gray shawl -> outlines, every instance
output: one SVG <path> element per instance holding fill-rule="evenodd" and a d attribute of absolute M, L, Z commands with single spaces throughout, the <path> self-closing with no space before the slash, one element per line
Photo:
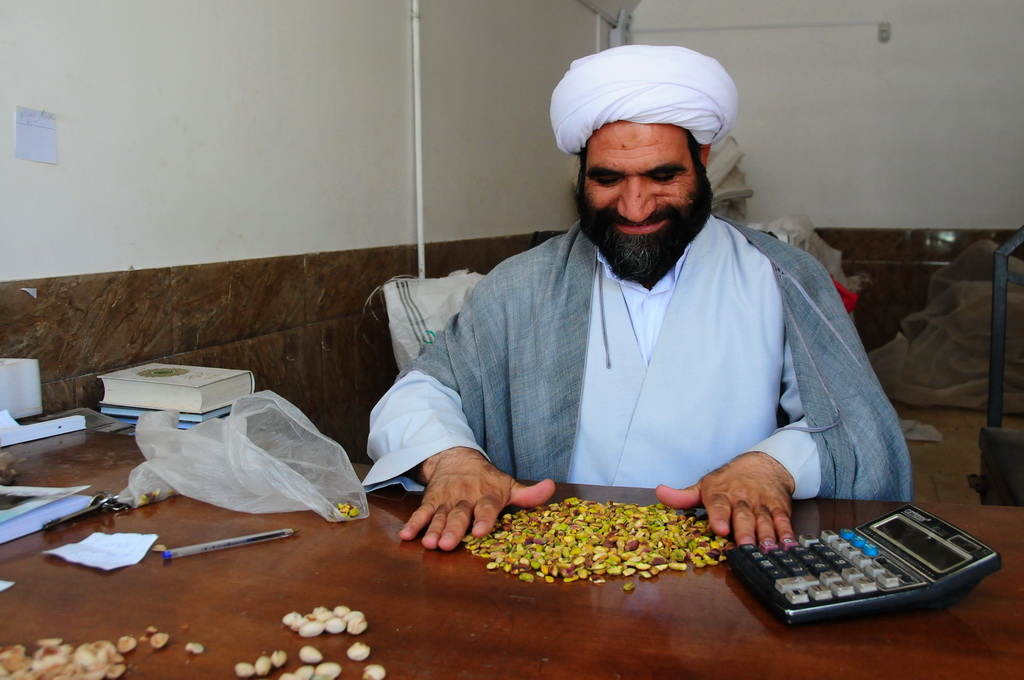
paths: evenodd
<path fill-rule="evenodd" d="M 477 285 L 468 301 L 431 346 L 405 368 L 430 374 L 462 396 L 463 409 L 478 442 L 496 466 L 517 479 L 567 481 L 575 436 L 586 358 L 592 286 L 596 263 L 596 247 L 580 232 L 578 223 L 566 234 L 502 262 Z M 784 302 L 786 332 L 790 343 L 806 419 L 817 445 L 821 466 L 820 496 L 827 497 L 911 501 L 912 477 L 908 451 L 897 416 L 874 375 L 856 331 L 825 269 L 812 256 L 771 236 L 730 222 L 772 262 Z"/>

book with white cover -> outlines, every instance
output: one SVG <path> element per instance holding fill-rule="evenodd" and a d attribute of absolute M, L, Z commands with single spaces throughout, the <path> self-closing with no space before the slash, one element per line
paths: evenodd
<path fill-rule="evenodd" d="M 90 503 L 91 496 L 77 494 L 89 486 L 82 486 L 63 488 L 10 486 L 0 488 L 0 544 L 40 530 L 49 521 L 83 509 Z"/>
<path fill-rule="evenodd" d="M 175 410 L 193 413 L 202 413 L 231 404 L 240 397 L 252 394 L 255 389 L 255 380 L 252 372 L 247 370 L 160 364 L 154 363 L 118 371 L 100 376 L 104 386 L 103 404 L 165 410 Z"/>

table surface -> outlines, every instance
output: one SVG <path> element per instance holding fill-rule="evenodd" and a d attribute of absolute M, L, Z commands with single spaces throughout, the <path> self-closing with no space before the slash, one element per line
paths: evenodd
<path fill-rule="evenodd" d="M 1002 553 L 1003 566 L 952 607 L 789 627 L 772 616 L 744 589 L 727 565 L 660 574 L 626 593 L 617 578 L 603 584 L 523 582 L 505 573 L 485 570 L 485 561 L 462 549 L 449 553 L 426 551 L 416 542 L 400 542 L 396 533 L 419 501 L 417 496 L 392 491 L 371 494 L 369 518 L 330 524 L 312 512 L 255 515 L 233 512 L 181 496 L 130 511 L 83 520 L 60 531 L 40 532 L 0 546 L 0 579 L 16 583 L 0 595 L 0 644 L 23 644 L 34 650 L 36 639 L 58 637 L 77 643 L 142 634 L 150 625 L 172 636 L 164 650 L 138 649 L 130 655 L 127 678 L 232 677 L 234 664 L 283 648 L 294 660 L 301 645 L 311 643 L 345 667 L 340 679 L 361 677 L 363 664 L 346 660 L 345 651 L 354 639 L 346 634 L 303 639 L 280 623 L 286 612 L 344 605 L 365 612 L 370 628 L 359 638 L 373 649 L 369 660 L 386 666 L 389 678 L 556 678 L 753 677 L 817 678 L 830 669 L 870 673 L 899 668 L 906 677 L 1016 677 L 1024 663 L 1024 575 L 1021 564 L 1023 508 L 921 504 L 926 509 L 958 525 Z M 121 492 L 131 469 L 143 460 L 131 436 L 80 432 L 7 448 L 16 457 L 22 486 L 65 486 L 88 483 L 93 491 Z M 168 561 L 153 552 L 136 565 L 108 572 L 69 563 L 42 551 L 82 540 L 95 531 L 159 534 L 158 543 L 176 547 L 283 527 L 301 529 L 297 537 Z M 898 505 L 889 503 L 815 499 L 795 503 L 794 520 L 798 534 L 861 524 Z M 559 485 L 557 499 L 573 496 L 599 501 L 655 503 L 652 490 Z M 192 658 L 183 649 L 188 641 L 202 642 L 208 651 Z"/>

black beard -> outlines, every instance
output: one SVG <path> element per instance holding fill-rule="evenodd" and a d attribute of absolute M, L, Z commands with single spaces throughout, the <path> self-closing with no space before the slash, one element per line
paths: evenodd
<path fill-rule="evenodd" d="M 712 192 L 703 166 L 698 164 L 695 168 L 697 176 L 697 185 L 692 194 L 688 211 L 676 206 L 668 206 L 655 211 L 647 221 L 669 220 L 667 224 L 656 232 L 640 235 L 624 234 L 615 227 L 615 223 L 631 224 L 612 208 L 594 210 L 582 191 L 577 193 L 577 205 L 582 232 L 597 246 L 614 274 L 620 279 L 637 283 L 650 289 L 673 267 L 706 223 L 711 213 Z"/>

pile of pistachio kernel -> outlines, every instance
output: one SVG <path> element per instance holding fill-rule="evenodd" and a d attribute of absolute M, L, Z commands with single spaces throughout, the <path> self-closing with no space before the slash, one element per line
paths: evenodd
<path fill-rule="evenodd" d="M 648 579 L 666 570 L 686 571 L 688 561 L 697 567 L 715 565 L 725 560 L 725 550 L 732 546 L 728 540 L 711 532 L 706 519 L 698 520 L 691 514 L 684 514 L 660 504 L 645 506 L 616 502 L 600 503 L 572 497 L 558 503 L 504 514 L 492 532 L 481 538 L 467 537 L 463 542 L 473 554 L 488 559 L 487 569 L 502 570 L 529 582 L 539 577 L 550 583 L 559 580 L 570 582 L 582 580 L 603 584 L 605 577 L 627 577 L 636 574 Z"/>
<path fill-rule="evenodd" d="M 336 505 L 337 508 L 343 516 L 348 517 L 356 517 L 360 514 L 358 508 L 346 502 L 341 502 Z"/>
<path fill-rule="evenodd" d="M 140 507 L 166 499 L 177 494 L 175 490 L 170 488 L 166 489 L 156 488 L 146 492 L 141 493 L 135 503 L 135 507 Z"/>

